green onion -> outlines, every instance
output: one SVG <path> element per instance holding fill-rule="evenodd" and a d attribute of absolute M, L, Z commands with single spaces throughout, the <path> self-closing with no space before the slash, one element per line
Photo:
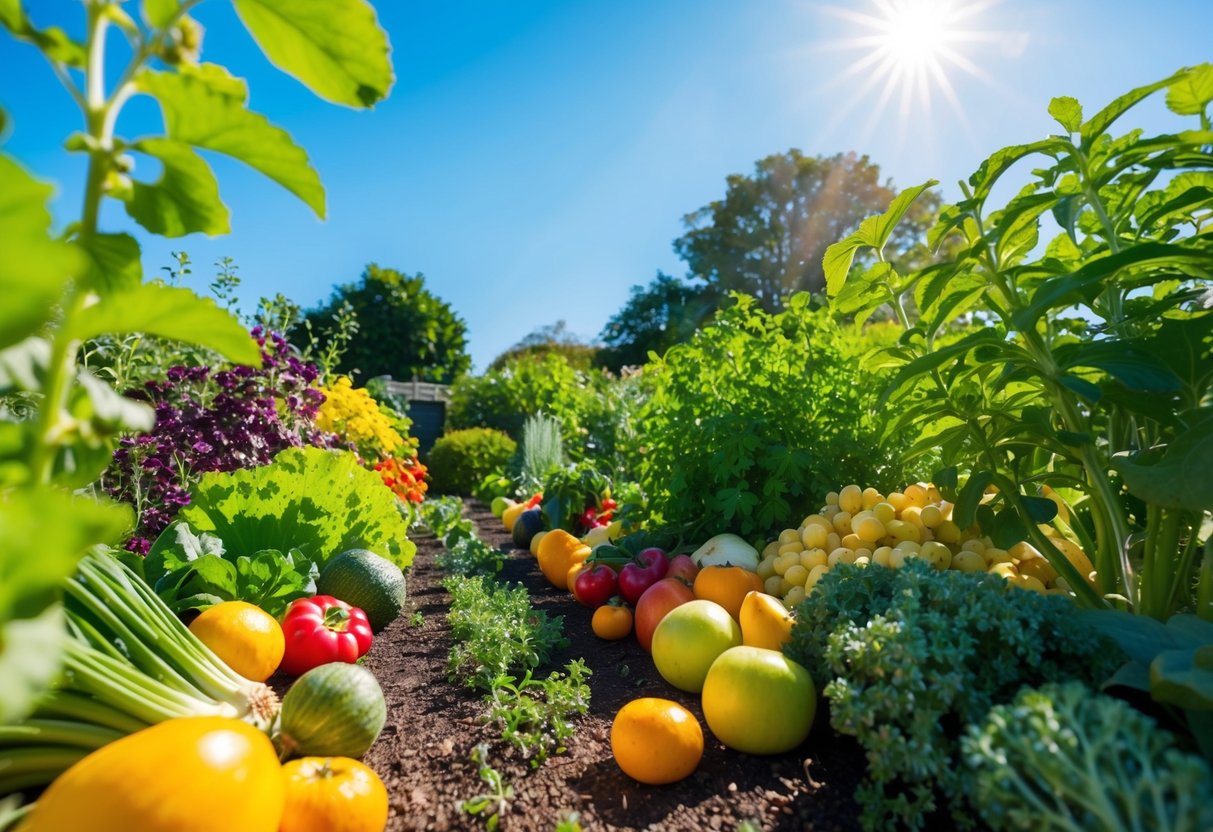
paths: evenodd
<path fill-rule="evenodd" d="M 248 680 L 233 671 L 183 625 L 148 585 L 115 558 L 101 551 L 86 556 L 64 586 L 69 638 L 64 650 L 63 671 L 53 690 L 40 700 L 29 720 L 0 727 L 0 794 L 47 784 L 90 751 L 147 726 L 173 718 L 207 715 L 239 718 L 268 731 L 278 710 L 278 698 L 266 684 Z"/>

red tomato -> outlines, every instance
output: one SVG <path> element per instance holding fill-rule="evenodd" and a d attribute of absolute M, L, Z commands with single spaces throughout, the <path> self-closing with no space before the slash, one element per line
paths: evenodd
<path fill-rule="evenodd" d="M 657 582 L 647 589 L 636 604 L 635 619 L 635 630 L 638 642 L 647 651 L 651 651 L 652 635 L 660 621 L 670 610 L 695 599 L 693 592 L 686 584 L 675 578 L 667 578 Z"/>
<path fill-rule="evenodd" d="M 573 595 L 582 604 L 591 608 L 597 608 L 605 604 L 616 594 L 618 581 L 615 573 L 609 566 L 598 564 L 584 570 L 577 575 L 573 583 Z"/>
<path fill-rule="evenodd" d="M 365 613 L 331 596 L 315 596 L 294 601 L 287 610 L 283 622 L 283 630 L 286 642 L 285 652 L 280 669 L 290 675 L 299 675 L 315 667 L 332 662 L 353 663 L 368 651 L 372 642 L 372 630 Z"/>

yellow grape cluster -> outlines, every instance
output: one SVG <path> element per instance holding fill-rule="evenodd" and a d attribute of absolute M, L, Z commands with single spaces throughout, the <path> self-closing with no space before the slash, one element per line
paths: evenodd
<path fill-rule="evenodd" d="M 373 451 L 385 458 L 389 457 L 407 443 L 394 428 L 390 420 L 381 412 L 377 403 L 364 388 L 353 388 L 350 378 L 341 375 L 329 386 L 320 388 L 327 398 L 318 409 L 316 423 L 319 428 L 349 438 L 362 452 Z"/>
<path fill-rule="evenodd" d="M 1069 588 L 1043 556 L 1026 542 L 1005 550 L 999 548 L 975 526 L 962 530 L 952 519 L 953 504 L 945 500 L 934 485 L 919 482 L 885 496 L 875 489 L 851 484 L 827 495 L 826 504 L 816 513 L 805 518 L 797 529 L 786 529 L 763 549 L 758 571 L 767 593 L 781 597 L 789 607 L 800 603 L 830 569 L 839 563 L 900 568 L 908 559 L 923 559 L 937 569 L 997 573 L 1017 587 L 1040 592 L 1070 594 Z M 1078 546 L 1058 536 L 1052 539 L 1083 575 L 1093 576 L 1091 564 Z"/>

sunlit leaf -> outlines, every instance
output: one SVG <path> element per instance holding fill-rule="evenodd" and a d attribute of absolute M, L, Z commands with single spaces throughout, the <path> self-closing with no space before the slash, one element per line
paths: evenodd
<path fill-rule="evenodd" d="M 50 317 L 67 281 L 83 264 L 80 254 L 70 246 L 50 238 L 51 215 L 46 205 L 54 189 L 30 176 L 17 163 L 0 154 L 0 247 L 0 349 L 17 343 L 33 332 Z"/>
<path fill-rule="evenodd" d="M 1177 74 L 1157 82 L 1137 88 L 1115 99 L 1083 124 L 1080 131 L 1083 149 L 1089 149 L 1117 118 L 1133 106 L 1151 94 L 1167 86 L 1182 77 L 1182 74 Z"/>
<path fill-rule="evenodd" d="M 77 338 L 86 339 L 106 334 L 143 333 L 199 345 L 215 350 L 237 363 L 260 365 L 259 347 L 240 322 L 229 312 L 216 306 L 213 300 L 199 296 L 187 288 L 145 283 L 106 296 L 98 303 L 86 309 L 79 318 L 74 333 Z"/>
<path fill-rule="evenodd" d="M 1082 126 L 1082 108 L 1077 99 L 1069 96 L 1054 97 L 1050 103 L 1048 109 L 1049 114 L 1069 133 L 1077 132 Z"/>
<path fill-rule="evenodd" d="M 210 166 L 188 144 L 167 139 L 146 138 L 133 145 L 135 149 L 159 159 L 163 165 L 163 174 L 155 184 L 149 184 L 136 181 L 126 202 L 127 213 L 148 231 L 167 237 L 179 237 L 190 233 L 201 232 L 211 236 L 228 233 L 230 229 L 228 210 L 219 198 L 218 185 Z"/>
<path fill-rule="evenodd" d="M 87 280 L 90 286 L 105 291 L 114 291 L 138 285 L 142 280 L 142 269 L 139 244 L 131 235 L 124 234 L 96 234 L 78 243 L 88 258 Z"/>
<path fill-rule="evenodd" d="M 180 0 L 142 0 L 142 17 L 151 27 L 159 29 L 164 27 L 170 22 L 180 9 Z"/>
<path fill-rule="evenodd" d="M 204 65 L 187 72 L 177 73 L 145 71 L 138 79 L 139 88 L 157 98 L 163 112 L 168 137 L 179 142 L 225 154 L 247 164 L 292 192 L 323 218 L 325 211 L 323 187 L 304 150 L 295 143 L 286 131 L 271 124 L 265 117 L 246 109 L 247 88 L 242 80 L 234 78 L 215 65 Z"/>
<path fill-rule="evenodd" d="M 234 7 L 245 26 L 272 63 L 297 79 L 321 97 L 333 102 L 354 107 L 369 107 L 386 96 L 394 81 L 387 35 L 379 25 L 373 7 L 364 0 L 234 0 Z"/>
<path fill-rule="evenodd" d="M 1205 63 L 1189 69 L 1169 86 L 1166 98 L 1167 107 L 1179 115 L 1201 115 L 1209 103 L 1213 98 L 1213 64 Z"/>

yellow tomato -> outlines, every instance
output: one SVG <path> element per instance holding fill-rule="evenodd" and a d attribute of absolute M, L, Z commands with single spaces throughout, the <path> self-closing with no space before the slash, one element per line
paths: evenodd
<path fill-rule="evenodd" d="M 374 771 L 356 760 L 345 758 L 306 757 L 288 762 L 283 767 L 287 800 L 278 832 L 382 832 L 388 820 L 389 804 L 386 788 Z"/>
<path fill-rule="evenodd" d="M 611 745 L 614 758 L 625 774 L 643 783 L 657 785 L 672 783 L 684 779 L 694 771 L 702 757 L 704 746 L 703 732 L 694 715 L 677 703 L 660 698 L 640 698 L 627 703 L 616 715 L 611 728 Z"/>
<path fill-rule="evenodd" d="M 285 642 L 283 631 L 275 618 L 254 605 L 241 601 L 231 601 L 217 604 L 204 611 L 189 625 L 189 629 L 221 659 L 236 672 L 253 681 L 263 682 L 271 676 L 280 664 L 284 654 Z"/>
<path fill-rule="evenodd" d="M 277 756 L 268 736 L 244 722 L 222 717 L 194 717 L 169 720 L 124 737 L 88 755 L 61 775 L 38 800 L 22 832 L 64 832 L 69 829 L 102 832 L 209 832 L 221 827 L 226 832 L 278 832 L 286 791 Z"/>

